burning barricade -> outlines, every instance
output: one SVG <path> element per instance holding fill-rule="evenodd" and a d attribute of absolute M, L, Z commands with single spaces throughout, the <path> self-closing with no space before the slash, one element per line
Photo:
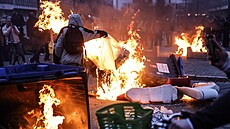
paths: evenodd
<path fill-rule="evenodd" d="M 176 54 L 178 54 L 182 56 L 187 56 L 193 58 L 194 58 L 193 53 L 206 53 L 207 51 L 204 42 L 205 42 L 203 33 L 204 27 L 202 26 L 196 26 L 195 29 L 195 33 L 181 33 L 181 35 L 176 37 L 175 39 L 175 43 L 178 47 Z M 203 54 L 204 56 L 202 57 L 206 58 L 206 55 L 207 54 Z"/>

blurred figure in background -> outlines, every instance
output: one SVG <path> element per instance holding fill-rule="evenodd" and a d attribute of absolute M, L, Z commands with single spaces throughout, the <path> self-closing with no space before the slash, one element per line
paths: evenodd
<path fill-rule="evenodd" d="M 23 63 L 26 63 L 24 54 L 21 42 L 20 41 L 20 37 L 19 39 L 20 32 L 18 28 L 14 25 L 11 23 L 11 19 L 9 16 L 6 21 L 6 23 L 4 27 L 2 28 L 3 34 L 4 35 L 6 36 L 6 42 L 8 46 L 9 44 L 10 60 L 10 64 L 15 65 L 15 60 L 17 59 L 12 59 L 13 54 L 19 54 L 17 55 L 21 56 Z M 15 50 L 19 53 L 13 53 L 13 49 L 17 49 Z"/>
<path fill-rule="evenodd" d="M 25 26 L 25 21 L 23 15 L 19 13 L 17 9 L 13 9 L 13 11 L 11 21 L 12 25 L 15 25 L 18 29 L 20 31 L 19 38 L 22 45 L 23 52 L 25 52 L 24 47 L 24 43 L 23 45 L 24 40 L 24 36 Z"/>
<path fill-rule="evenodd" d="M 50 39 L 50 34 L 48 30 L 39 30 L 39 28 L 37 27 L 35 27 L 35 25 L 38 20 L 38 18 L 36 17 L 34 12 L 30 12 L 29 17 L 26 23 L 27 35 L 29 38 L 30 45 L 32 46 L 33 56 L 29 59 L 30 63 L 40 63 L 40 53 L 44 51 L 45 53 L 44 61 L 46 61 L 50 60 L 49 57 L 49 53 L 48 46 Z"/>
<path fill-rule="evenodd" d="M 4 55 L 3 51 L 4 43 L 4 38 L 2 30 L 2 27 L 0 27 L 0 67 L 3 66 L 4 66 L 3 59 L 3 53 Z"/>

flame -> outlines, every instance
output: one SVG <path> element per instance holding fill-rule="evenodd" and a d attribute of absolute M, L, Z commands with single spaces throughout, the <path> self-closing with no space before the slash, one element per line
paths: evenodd
<path fill-rule="evenodd" d="M 97 97 L 101 99 L 116 100 L 117 97 L 131 88 L 144 87 L 141 83 L 142 72 L 145 67 L 144 65 L 144 61 L 145 57 L 141 55 L 142 51 L 143 48 L 141 46 L 138 42 L 140 38 L 136 31 L 133 30 L 134 22 L 132 22 L 129 27 L 129 39 L 126 41 L 119 41 L 119 44 L 122 44 L 122 48 L 123 48 L 129 51 L 130 53 L 128 56 L 128 58 L 118 69 L 111 71 L 111 75 L 109 77 L 107 76 L 102 79 L 109 79 L 109 84 L 107 80 L 100 85 L 98 85 L 97 94 L 100 97 Z M 61 8 L 60 7 L 59 2 L 53 2 L 45 1 L 41 3 L 42 13 L 39 17 L 39 21 L 37 22 L 35 26 L 37 26 L 42 30 L 51 29 L 55 32 L 53 33 L 58 33 L 62 27 L 66 26 L 67 25 L 67 21 L 65 20 L 64 15 Z M 101 44 L 99 43 L 103 41 L 100 39 L 96 39 L 98 40 L 92 40 L 88 42 L 98 42 L 95 44 Z M 94 28 L 98 28 L 96 25 Z"/>
<path fill-rule="evenodd" d="M 68 23 L 66 19 L 64 18 L 64 14 L 60 6 L 60 1 L 56 2 L 46 1 L 42 1 L 40 7 L 42 9 L 42 13 L 39 17 L 39 19 L 37 23 L 36 22 L 35 27 L 38 27 L 40 31 L 45 30 L 53 30 L 55 34 L 56 33 L 59 33 L 62 27 L 66 26 Z"/>
<path fill-rule="evenodd" d="M 190 47 L 191 47 L 192 51 L 195 52 L 207 52 L 207 51 L 203 44 L 204 41 L 201 34 L 204 29 L 204 27 L 202 26 L 197 26 L 196 28 L 195 26 L 196 34 L 194 35 L 190 38 L 188 34 L 184 33 L 183 33 L 179 36 L 175 38 L 175 44 L 178 45 L 178 51 L 177 49 L 176 54 L 179 54 L 183 56 L 187 56 L 187 48 Z"/>
<path fill-rule="evenodd" d="M 109 80 L 109 82 L 107 81 L 104 82 L 100 85 L 98 85 L 97 90 L 98 99 L 116 100 L 118 96 L 124 93 L 128 90 L 132 88 L 136 88 L 145 86 L 141 83 L 142 71 L 143 71 L 145 67 L 144 63 L 145 57 L 140 54 L 141 53 L 143 49 L 138 42 L 140 38 L 140 37 L 137 32 L 133 30 L 134 22 L 131 22 L 128 33 L 129 34 L 129 38 L 126 42 L 122 41 L 119 42 L 123 48 L 129 51 L 128 59 L 117 69 L 113 70 L 109 76 L 110 77 L 106 76 L 103 78 Z"/>
<path fill-rule="evenodd" d="M 180 100 L 187 102 L 191 102 L 196 100 L 195 99 L 184 94 L 182 98 Z"/>
<path fill-rule="evenodd" d="M 37 121 L 34 127 L 34 129 L 58 129 L 58 125 L 63 123 L 63 121 L 65 117 L 63 116 L 54 116 L 53 113 L 53 105 L 58 106 L 60 104 L 60 100 L 56 98 L 55 99 L 55 94 L 53 89 L 49 85 L 45 85 L 42 87 L 44 88 L 39 91 L 39 96 L 40 100 L 39 105 L 43 105 L 44 107 L 43 112 L 38 113 L 37 118 L 38 116 Z M 44 125 L 43 126 L 45 127 L 40 127 L 42 126 L 38 123 L 42 121 Z M 34 111 L 32 111 L 27 114 L 34 114 Z"/>

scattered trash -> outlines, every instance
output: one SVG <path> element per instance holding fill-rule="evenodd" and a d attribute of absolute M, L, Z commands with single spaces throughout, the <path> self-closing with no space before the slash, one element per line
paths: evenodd
<path fill-rule="evenodd" d="M 144 109 L 149 109 L 153 110 L 152 119 L 151 123 L 152 125 L 151 129 L 155 129 L 157 125 L 163 121 L 164 120 L 168 119 L 169 116 L 173 114 L 173 111 L 172 110 L 168 110 L 166 107 L 162 106 L 161 105 L 160 109 L 156 107 L 152 108 L 153 107 L 144 107 Z"/>

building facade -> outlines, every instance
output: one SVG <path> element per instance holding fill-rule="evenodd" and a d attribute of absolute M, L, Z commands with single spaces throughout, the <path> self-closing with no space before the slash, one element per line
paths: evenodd
<path fill-rule="evenodd" d="M 198 8 L 198 11 L 201 12 L 206 13 L 212 16 L 212 15 L 217 16 L 215 15 L 226 17 L 229 15 L 229 0 L 209 0 L 208 2 L 204 2 L 204 0 L 202 1 L 203 0 L 199 0 L 197 4 Z"/>
<path fill-rule="evenodd" d="M 0 0 L 0 18 L 5 17 L 3 16 L 11 15 L 13 9 L 16 9 L 21 13 L 25 15 L 26 15 L 31 11 L 37 11 L 39 8 L 39 0 Z"/>
<path fill-rule="evenodd" d="M 113 5 L 114 9 L 121 10 L 122 8 L 123 7 L 128 6 L 133 3 L 133 0 L 113 0 Z"/>

